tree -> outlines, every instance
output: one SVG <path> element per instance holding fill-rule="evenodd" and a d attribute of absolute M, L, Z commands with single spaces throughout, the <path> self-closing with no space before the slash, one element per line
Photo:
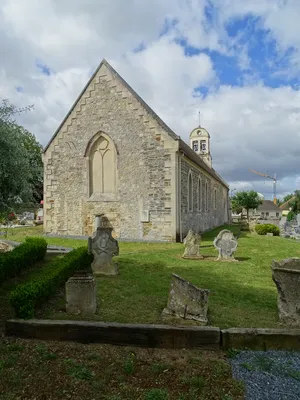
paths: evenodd
<path fill-rule="evenodd" d="M 290 194 L 286 195 L 283 199 L 283 203 L 284 203 L 290 200 L 294 195 L 295 194 Z"/>
<path fill-rule="evenodd" d="M 235 214 L 239 214 L 243 211 L 243 207 L 238 204 L 234 198 L 231 199 L 232 210 Z"/>
<path fill-rule="evenodd" d="M 300 190 L 296 190 L 292 196 L 293 198 L 294 199 L 290 201 L 290 205 L 294 214 L 296 214 L 300 213 Z"/>
<path fill-rule="evenodd" d="M 36 140 L 34 136 L 16 123 L 13 117 L 17 114 L 31 109 L 31 106 L 19 110 L 5 99 L 0 106 L 0 212 L 10 212 L 12 208 L 15 204 L 36 202 L 38 198 L 38 187 L 40 187 L 42 180 L 42 168 L 41 147 Z"/>
<path fill-rule="evenodd" d="M 258 193 L 253 190 L 249 191 L 245 191 L 237 192 L 233 198 L 232 201 L 235 206 L 244 209 L 246 209 L 247 213 L 247 218 L 249 221 L 249 210 L 252 209 L 256 209 L 262 202 L 261 198 L 259 197 Z"/>

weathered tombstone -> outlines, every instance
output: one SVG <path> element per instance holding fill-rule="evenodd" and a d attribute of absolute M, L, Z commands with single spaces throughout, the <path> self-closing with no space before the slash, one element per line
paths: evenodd
<path fill-rule="evenodd" d="M 279 317 L 282 322 L 291 325 L 300 325 L 300 295 L 299 297 L 300 289 L 300 258 L 289 258 L 278 262 L 273 260 L 271 268 L 272 268 L 272 278 L 277 288 L 278 292 L 277 305 L 278 305 Z"/>
<path fill-rule="evenodd" d="M 201 237 L 199 234 L 195 233 L 191 230 L 190 229 L 186 237 L 184 238 L 183 243 L 185 247 L 184 253 L 182 257 L 183 258 L 198 259 L 202 259 L 203 257 L 200 253 L 200 245 Z"/>
<path fill-rule="evenodd" d="M 186 280 L 175 274 L 172 274 L 171 288 L 170 289 L 167 306 L 162 313 L 162 317 L 173 317 L 188 320 L 192 320 L 196 321 L 201 325 L 206 325 L 208 321 L 207 317 L 208 305 L 208 298 L 210 291 L 207 289 L 202 289 L 198 288 Z"/>
<path fill-rule="evenodd" d="M 85 272 L 78 272 L 66 282 L 66 312 L 72 314 L 96 314 L 96 283 L 94 278 L 92 275 Z"/>
<path fill-rule="evenodd" d="M 2 241 L 0 241 L 0 253 L 8 252 L 14 249 L 13 248 L 11 245 L 10 245 Z"/>
<path fill-rule="evenodd" d="M 98 227 L 96 231 L 94 236 L 88 238 L 88 245 L 89 253 L 94 255 L 94 259 L 91 266 L 95 276 L 104 275 L 118 275 L 118 268 L 117 264 L 113 262 L 112 257 L 119 254 L 119 249 L 118 242 L 112 236 L 112 232 L 113 228 L 107 227 Z"/>
<path fill-rule="evenodd" d="M 227 260 L 236 261 L 234 257 L 234 252 L 236 251 L 238 243 L 236 239 L 231 231 L 226 229 L 221 231 L 220 231 L 217 237 L 215 238 L 213 243 L 215 247 L 219 252 L 218 259 L 216 260 Z"/>
<path fill-rule="evenodd" d="M 297 225 L 300 226 L 300 214 L 297 214 L 296 218 L 297 220 Z"/>
<path fill-rule="evenodd" d="M 287 217 L 286 216 L 282 216 L 279 223 L 279 227 L 281 231 L 285 231 L 286 224 L 287 220 Z"/>
<path fill-rule="evenodd" d="M 268 232 L 266 235 L 267 236 L 273 236 L 273 233 Z"/>

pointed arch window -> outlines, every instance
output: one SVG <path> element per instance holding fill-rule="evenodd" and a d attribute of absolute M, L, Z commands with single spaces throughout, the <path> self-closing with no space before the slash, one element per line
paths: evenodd
<path fill-rule="evenodd" d="M 188 178 L 188 211 L 193 211 L 193 188 L 192 175 L 190 170 Z"/>
<path fill-rule="evenodd" d="M 94 137 L 87 150 L 89 175 L 89 196 L 108 194 L 112 194 L 116 193 L 116 151 L 114 143 L 110 137 L 103 133 L 98 133 Z"/>
<path fill-rule="evenodd" d="M 198 204 L 198 211 L 202 211 L 202 182 L 200 177 L 199 176 L 198 183 L 198 189 L 197 193 L 198 199 L 197 198 Z"/>
<path fill-rule="evenodd" d="M 214 192 L 214 208 L 217 209 L 217 190 L 215 187 Z"/>
<path fill-rule="evenodd" d="M 205 185 L 205 211 L 208 211 L 208 183 L 206 180 Z"/>

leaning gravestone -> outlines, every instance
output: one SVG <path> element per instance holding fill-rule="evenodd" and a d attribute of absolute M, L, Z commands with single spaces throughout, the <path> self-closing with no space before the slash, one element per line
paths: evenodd
<path fill-rule="evenodd" d="M 279 313 L 279 317 L 282 322 L 291 325 L 300 325 L 300 295 L 299 297 L 300 289 L 300 258 L 289 258 L 278 262 L 273 260 L 271 268 L 272 268 L 272 278 L 277 287 L 278 293 L 277 304 Z"/>
<path fill-rule="evenodd" d="M 201 325 L 206 325 L 208 321 L 207 317 L 208 305 L 208 298 L 210 291 L 207 289 L 202 289 L 198 288 L 189 282 L 185 280 L 176 274 L 172 274 L 172 279 L 167 306 L 162 313 L 162 317 L 173 317 L 188 320 L 192 320 L 196 321 Z"/>
<path fill-rule="evenodd" d="M 119 254 L 119 249 L 118 242 L 112 236 L 112 232 L 113 228 L 109 227 L 98 227 L 96 231 L 94 236 L 88 238 L 88 245 L 89 253 L 94 255 L 94 259 L 91 267 L 95 276 L 104 275 L 118 275 L 118 268 L 117 264 L 113 262 L 112 257 Z"/>
<path fill-rule="evenodd" d="M 72 314 L 96 314 L 96 285 L 94 277 L 90 274 L 83 272 L 78 272 L 66 282 L 66 312 Z"/>
<path fill-rule="evenodd" d="M 219 253 L 217 261 L 218 260 L 225 260 L 236 261 L 234 257 L 234 252 L 236 251 L 238 243 L 232 232 L 229 230 L 222 230 L 215 239 L 213 243 L 215 247 L 218 251 Z"/>
<path fill-rule="evenodd" d="M 185 248 L 182 258 L 193 259 L 202 259 L 203 257 L 200 253 L 200 245 L 201 237 L 199 234 L 195 233 L 191 230 L 189 230 L 188 234 L 183 241 Z"/>

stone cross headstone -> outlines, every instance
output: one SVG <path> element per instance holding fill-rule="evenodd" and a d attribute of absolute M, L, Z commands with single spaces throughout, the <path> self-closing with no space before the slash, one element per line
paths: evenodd
<path fill-rule="evenodd" d="M 112 232 L 113 228 L 107 227 L 98 227 L 93 237 L 88 237 L 88 245 L 89 253 L 94 255 L 94 259 L 91 266 L 95 276 L 104 275 L 118 275 L 118 268 L 117 264 L 113 262 L 113 256 L 119 255 L 119 249 L 118 242 L 112 236 Z"/>
<path fill-rule="evenodd" d="M 277 303 L 280 320 L 284 323 L 291 325 L 300 325 L 300 258 L 289 258 L 278 262 L 273 260 L 271 268 L 272 270 L 272 278 L 277 288 L 278 292 Z"/>
<path fill-rule="evenodd" d="M 186 237 L 184 238 L 183 243 L 185 247 L 184 253 L 182 257 L 184 258 L 201 259 L 204 257 L 200 254 L 200 245 L 201 237 L 199 234 L 195 233 L 191 230 L 190 229 Z"/>
<path fill-rule="evenodd" d="M 220 231 L 217 237 L 215 238 L 213 243 L 216 249 L 217 249 L 219 253 L 217 261 L 218 260 L 227 260 L 236 261 L 234 257 L 234 252 L 236 251 L 238 243 L 236 239 L 231 231 L 226 229 L 221 231 Z"/>
<path fill-rule="evenodd" d="M 171 286 L 168 299 L 167 308 L 163 309 L 162 317 L 173 317 L 183 319 L 196 321 L 201 325 L 206 325 L 208 321 L 207 317 L 208 305 L 208 298 L 210 291 L 207 289 L 200 289 L 176 274 L 172 274 Z"/>
<path fill-rule="evenodd" d="M 83 272 L 78 272 L 66 282 L 66 312 L 72 314 L 96 314 L 96 285 L 94 277 L 90 274 Z"/>

